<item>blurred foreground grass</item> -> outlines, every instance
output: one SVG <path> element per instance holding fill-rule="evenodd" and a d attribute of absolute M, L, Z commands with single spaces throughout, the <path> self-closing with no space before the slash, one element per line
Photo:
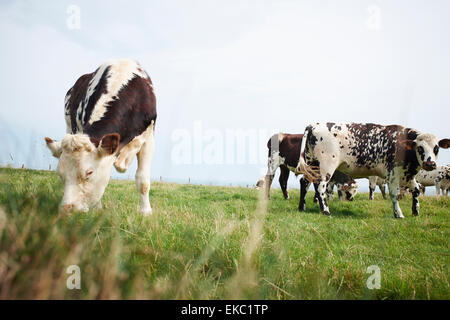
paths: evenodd
<path fill-rule="evenodd" d="M 0 299 L 289 299 L 449 299 L 449 200 L 445 198 L 420 197 L 421 212 L 419 217 L 412 217 L 410 196 L 400 201 L 406 220 L 393 219 L 391 203 L 377 194 L 374 201 L 368 201 L 368 194 L 358 194 L 354 202 L 341 202 L 334 198 L 330 203 L 332 219 L 319 214 L 318 206 L 312 202 L 313 192 L 307 194 L 307 212 L 298 213 L 298 190 L 291 190 L 291 200 L 283 200 L 280 190 L 272 190 L 270 202 L 260 201 L 258 191 L 246 188 L 185 185 L 153 182 L 150 197 L 154 214 L 150 217 L 143 217 L 138 213 L 139 199 L 133 181 L 111 181 L 104 195 L 102 210 L 66 215 L 58 214 L 58 205 L 62 195 L 62 184 L 54 172 L 1 168 L 0 173 Z M 81 272 L 81 290 L 66 289 L 67 269 L 69 265 L 79 265 Z M 381 271 L 381 289 L 369 290 L 365 284 L 369 276 L 366 271 L 370 265 L 378 265 Z"/>

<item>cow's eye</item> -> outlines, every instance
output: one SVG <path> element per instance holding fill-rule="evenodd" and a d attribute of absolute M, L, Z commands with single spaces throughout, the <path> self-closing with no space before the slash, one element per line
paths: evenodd
<path fill-rule="evenodd" d="M 437 155 L 439 150 L 439 146 L 436 145 L 433 150 L 435 155 Z"/>
<path fill-rule="evenodd" d="M 424 150 L 422 146 L 419 146 L 417 149 L 417 150 L 419 154 L 423 154 L 424 152 Z"/>
<path fill-rule="evenodd" d="M 91 177 L 93 173 L 93 170 L 90 169 L 86 171 L 85 176 L 86 179 L 89 179 L 90 175 Z"/>

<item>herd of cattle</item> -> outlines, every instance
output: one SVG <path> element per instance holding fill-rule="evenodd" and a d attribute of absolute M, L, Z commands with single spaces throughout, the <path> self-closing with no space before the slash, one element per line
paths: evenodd
<path fill-rule="evenodd" d="M 60 208 L 65 211 L 87 211 L 91 208 L 101 207 L 101 199 L 110 178 L 110 173 L 113 165 L 120 172 L 125 172 L 136 155 L 138 163 L 135 179 L 141 202 L 140 211 L 147 216 L 152 210 L 149 199 L 150 181 L 150 165 L 154 150 L 154 135 L 156 116 L 156 101 L 151 80 L 138 63 L 132 60 L 111 60 L 102 65 L 93 72 L 80 77 L 66 95 L 65 104 L 66 135 L 59 141 L 45 137 L 47 146 L 55 157 L 59 159 L 57 170 L 64 184 L 64 194 Z M 335 184 L 340 197 L 352 200 L 357 190 L 356 178 L 371 177 L 371 197 L 376 184 L 382 187 L 382 193 L 386 182 L 394 208 L 394 217 L 403 218 L 398 202 L 401 188 L 408 188 L 413 196 L 413 214 L 417 216 L 419 206 L 418 199 L 420 187 L 416 180 L 424 187 L 433 184 L 443 188 L 447 194 L 449 175 L 449 168 L 436 166 L 439 148 L 447 149 L 450 145 L 450 139 L 438 140 L 433 134 L 423 134 L 413 129 L 395 125 L 317 123 L 307 127 L 304 134 L 276 134 L 269 141 L 268 171 L 264 180 L 267 196 L 276 170 L 281 167 L 280 182 L 284 197 L 288 199 L 287 182 L 290 171 L 304 176 L 300 179 L 301 188 L 299 210 L 305 210 L 305 196 L 309 186 L 312 182 L 316 190 L 316 198 L 323 213 L 330 215 L 326 197 L 331 197 Z"/>
<path fill-rule="evenodd" d="M 256 186 L 265 188 L 266 197 L 269 198 L 271 186 L 276 170 L 280 168 L 279 182 L 285 199 L 289 198 L 287 190 L 287 181 L 291 171 L 297 175 L 304 174 L 300 181 L 300 194 L 299 211 L 305 211 L 305 197 L 310 184 L 314 182 L 315 192 L 315 201 L 319 202 L 321 212 L 330 216 L 327 200 L 332 197 L 335 185 L 340 199 L 353 200 L 358 188 L 355 178 L 369 178 L 369 199 L 373 199 L 374 191 L 377 185 L 386 199 L 385 185 L 388 184 L 389 194 L 394 206 L 394 216 L 399 219 L 404 217 L 397 201 L 407 192 L 411 192 L 413 201 L 412 208 L 413 215 L 418 215 L 419 211 L 418 197 L 421 190 L 424 194 L 426 186 L 436 186 L 436 192 L 439 196 L 441 190 L 446 197 L 450 186 L 450 166 L 440 166 L 436 164 L 439 148 L 447 149 L 450 145 L 450 139 L 438 140 L 433 134 L 423 134 L 413 129 L 397 125 L 383 126 L 371 123 L 363 124 L 351 123 L 347 124 L 325 123 L 317 123 L 307 127 L 304 134 L 289 134 L 281 133 L 273 135 L 268 142 L 268 170 L 266 176 L 258 181 Z"/>

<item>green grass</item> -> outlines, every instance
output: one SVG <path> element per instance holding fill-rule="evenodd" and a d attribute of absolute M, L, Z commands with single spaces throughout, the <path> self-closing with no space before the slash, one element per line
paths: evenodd
<path fill-rule="evenodd" d="M 256 189 L 186 185 L 153 182 L 150 196 L 154 214 L 150 217 L 143 217 L 138 213 L 139 199 L 133 181 L 110 181 L 103 198 L 103 209 L 87 213 L 59 214 L 58 207 L 63 191 L 59 178 L 54 172 L 9 169 L 0 169 L 0 299 L 7 299 L 228 299 L 449 299 L 449 200 L 444 198 L 420 197 L 421 212 L 419 217 L 411 216 L 411 198 L 407 197 L 400 202 L 406 219 L 394 220 L 390 201 L 382 199 L 380 193 L 370 202 L 367 194 L 358 194 L 354 202 L 344 202 L 334 199 L 329 203 L 333 219 L 319 214 L 318 206 L 312 202 L 313 192 L 307 194 L 307 212 L 298 213 L 298 190 L 290 190 L 291 200 L 284 200 L 280 190 L 272 190 L 270 201 L 266 203 Z M 67 290 L 66 285 L 66 268 L 77 264 L 81 270 L 81 290 Z M 381 270 L 381 289 L 368 290 L 366 268 L 377 264 Z"/>

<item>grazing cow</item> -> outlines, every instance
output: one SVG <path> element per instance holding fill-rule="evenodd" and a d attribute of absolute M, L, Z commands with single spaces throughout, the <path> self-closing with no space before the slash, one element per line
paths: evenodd
<path fill-rule="evenodd" d="M 297 171 L 308 172 L 310 178 L 317 186 L 320 207 L 323 214 L 330 215 L 329 209 L 325 198 L 326 186 L 336 169 L 355 178 L 362 178 L 376 175 L 387 180 L 390 195 L 393 205 L 394 217 L 399 218 L 404 218 L 398 202 L 398 197 L 401 185 L 408 187 L 413 191 L 412 212 L 414 216 L 419 214 L 419 204 L 418 200 L 419 190 L 415 177 L 421 168 L 430 171 L 436 168 L 436 164 L 439 148 L 448 148 L 450 144 L 450 139 L 443 139 L 439 141 L 433 134 L 423 134 L 415 130 L 397 125 L 384 126 L 370 123 L 364 124 L 353 123 L 347 124 L 323 123 L 317 123 L 306 128 L 302 143 Z M 300 201 L 299 210 L 305 210 L 304 196 Z"/>
<path fill-rule="evenodd" d="M 264 179 L 259 179 L 256 185 L 258 188 L 265 184 L 267 198 L 270 198 L 270 189 L 276 170 L 280 167 L 280 173 L 279 182 L 285 199 L 289 199 L 289 195 L 287 189 L 287 182 L 291 170 L 298 176 L 299 172 L 295 171 L 299 161 L 300 150 L 303 134 L 292 134 L 280 133 L 272 136 L 267 144 L 269 150 L 268 155 L 268 171 Z M 329 191 L 328 196 L 331 197 L 333 193 L 333 189 L 336 184 L 338 191 L 339 197 L 342 201 L 344 193 L 348 201 L 352 200 L 357 191 L 358 185 L 352 178 L 337 171 L 330 181 L 329 186 Z"/>
<path fill-rule="evenodd" d="M 369 184 L 369 200 L 373 200 L 374 198 L 374 193 L 376 186 L 378 186 L 381 192 L 384 199 L 386 199 L 385 187 L 386 183 L 386 179 L 381 178 L 377 176 L 370 176 L 369 178 L 368 176 Z"/>
<path fill-rule="evenodd" d="M 422 189 L 425 194 L 425 187 L 430 186 L 436 186 L 436 193 L 439 197 L 442 189 L 442 194 L 446 196 L 448 195 L 448 190 L 450 187 L 450 165 L 445 165 L 443 166 L 439 166 L 434 170 L 430 171 L 420 170 L 416 177 L 417 182 L 422 185 L 421 191 Z"/>
<path fill-rule="evenodd" d="M 412 192 L 409 187 L 401 187 L 400 190 L 398 197 L 399 200 L 403 199 L 404 197 L 410 193 L 412 194 Z M 417 183 L 420 192 L 422 189 L 423 188 L 421 184 Z"/>
<path fill-rule="evenodd" d="M 258 190 L 262 187 L 264 186 L 265 178 L 265 177 L 261 178 L 257 181 L 257 182 L 255 186 L 255 189 Z"/>
<path fill-rule="evenodd" d="M 81 76 L 67 93 L 65 99 L 66 134 L 61 141 L 45 138 L 47 146 L 55 157 L 59 159 L 57 170 L 64 184 L 64 195 L 60 207 L 65 211 L 87 211 L 91 208 L 101 208 L 101 199 L 110 178 L 110 172 L 113 165 L 120 172 L 125 172 L 136 155 L 138 166 L 136 173 L 136 186 L 140 194 L 141 201 L 140 210 L 144 215 L 150 214 L 152 210 L 149 199 L 150 181 L 150 165 L 154 150 L 154 132 L 156 117 L 156 101 L 151 80 L 138 63 L 132 60 L 111 60 L 102 65 L 92 73 Z"/>
<path fill-rule="evenodd" d="M 345 195 L 345 200 L 352 201 L 357 192 L 358 187 L 358 183 L 354 179 L 347 175 L 339 171 L 335 171 L 332 177 L 327 186 L 327 199 L 330 200 L 333 195 L 334 186 L 336 186 L 338 191 L 338 196 L 340 200 L 344 200 L 344 193 Z M 316 193 L 315 199 L 319 200 Z"/>

